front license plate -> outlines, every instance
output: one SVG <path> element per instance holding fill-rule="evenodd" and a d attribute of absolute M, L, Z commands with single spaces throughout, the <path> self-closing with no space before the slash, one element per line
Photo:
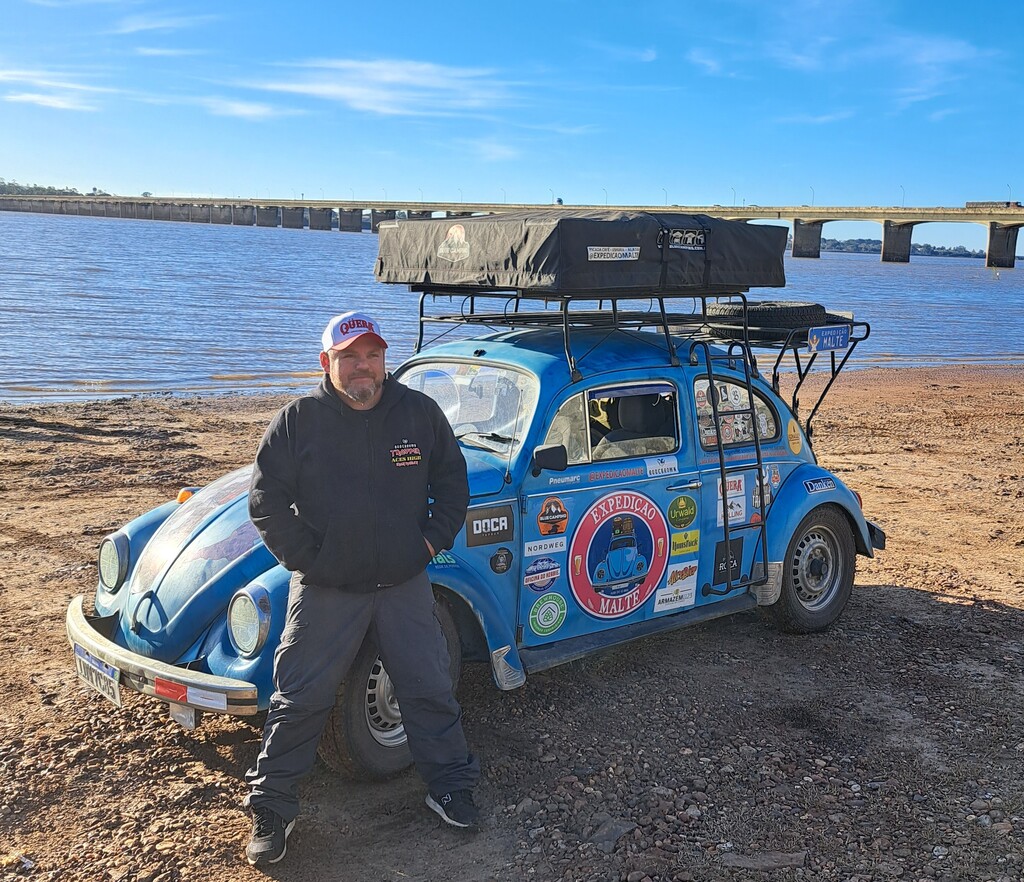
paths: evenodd
<path fill-rule="evenodd" d="M 92 655 L 86 650 L 76 644 L 74 648 L 77 673 L 80 680 L 105 697 L 118 707 L 122 707 L 119 685 L 120 671 L 115 667 L 109 665 Z"/>

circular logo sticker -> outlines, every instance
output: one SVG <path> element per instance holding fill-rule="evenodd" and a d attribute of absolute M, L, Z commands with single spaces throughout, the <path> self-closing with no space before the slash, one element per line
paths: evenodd
<path fill-rule="evenodd" d="M 684 529 L 690 526 L 696 517 L 697 509 L 696 501 L 691 496 L 678 496 L 670 504 L 667 513 L 668 520 L 672 526 L 677 529 Z"/>
<path fill-rule="evenodd" d="M 545 499 L 537 518 L 538 526 L 541 535 L 557 535 L 565 532 L 568 514 L 562 501 L 557 497 L 552 496 Z"/>
<path fill-rule="evenodd" d="M 799 454 L 802 448 L 802 441 L 799 427 L 795 420 L 790 420 L 787 426 L 787 441 L 789 448 L 794 455 Z"/>
<path fill-rule="evenodd" d="M 641 606 L 652 594 L 664 575 L 668 557 L 668 527 L 664 515 L 653 501 L 640 493 L 625 490 L 605 495 L 590 506 L 578 524 L 569 549 L 569 580 L 575 599 L 586 612 L 602 620 L 626 616 Z"/>
<path fill-rule="evenodd" d="M 533 590 L 539 592 L 547 590 L 561 574 L 561 567 L 554 559 L 543 557 L 530 563 L 527 567 L 524 576 L 524 584 Z"/>
<path fill-rule="evenodd" d="M 511 566 L 513 559 L 513 553 L 509 548 L 503 547 L 499 547 L 489 559 L 491 570 L 497 574 L 503 574 L 508 571 Z"/>
<path fill-rule="evenodd" d="M 533 606 L 529 615 L 530 628 L 539 636 L 548 636 L 558 630 L 565 621 L 567 610 L 565 599 L 558 593 L 551 592 L 540 597 Z"/>

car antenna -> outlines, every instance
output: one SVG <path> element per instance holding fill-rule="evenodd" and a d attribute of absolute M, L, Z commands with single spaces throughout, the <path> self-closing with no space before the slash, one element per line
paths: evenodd
<path fill-rule="evenodd" d="M 519 421 L 522 408 L 522 402 L 523 394 L 517 395 L 517 410 L 512 433 L 512 443 L 509 444 L 509 449 L 504 480 L 504 484 L 510 484 L 512 480 L 511 475 L 511 461 L 515 447 L 515 443 L 519 427 Z"/>

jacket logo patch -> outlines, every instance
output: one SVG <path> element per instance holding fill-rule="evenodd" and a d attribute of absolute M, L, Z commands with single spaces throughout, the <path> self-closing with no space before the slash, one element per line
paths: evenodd
<path fill-rule="evenodd" d="M 402 442 L 392 447 L 390 451 L 392 462 L 396 467 L 416 466 L 420 464 L 422 460 L 422 454 L 420 448 L 416 443 L 403 439 Z"/>

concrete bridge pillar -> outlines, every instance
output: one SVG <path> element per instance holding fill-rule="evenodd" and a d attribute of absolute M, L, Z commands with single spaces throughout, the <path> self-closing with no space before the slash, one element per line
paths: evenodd
<path fill-rule="evenodd" d="M 255 221 L 255 207 L 250 205 L 244 206 L 236 206 L 233 207 L 233 215 L 232 224 L 239 225 L 253 226 Z"/>
<path fill-rule="evenodd" d="M 309 230 L 331 230 L 332 226 L 332 219 L 333 209 L 313 208 L 309 208 Z"/>
<path fill-rule="evenodd" d="M 370 215 L 370 226 L 371 232 L 377 233 L 381 221 L 395 219 L 395 211 L 385 211 L 371 210 Z"/>
<path fill-rule="evenodd" d="M 410 210 L 407 215 L 409 219 L 430 219 L 432 216 L 432 212 L 428 211 L 414 211 Z"/>
<path fill-rule="evenodd" d="M 820 258 L 821 244 L 821 237 L 823 225 L 823 221 L 816 221 L 806 222 L 796 218 L 793 224 L 793 233 L 792 256 L 796 258 Z"/>
<path fill-rule="evenodd" d="M 362 210 L 358 209 L 348 210 L 338 210 L 339 232 L 362 232 Z"/>
<path fill-rule="evenodd" d="M 172 205 L 169 203 L 155 203 L 153 206 L 153 219 L 160 221 L 170 221 L 172 218 Z"/>
<path fill-rule="evenodd" d="M 279 224 L 279 215 L 280 209 L 276 206 L 268 207 L 260 206 L 256 208 L 256 226 L 261 227 L 277 227 Z"/>
<path fill-rule="evenodd" d="M 882 262 L 897 262 L 906 263 L 910 262 L 912 232 L 915 225 L 914 223 L 898 223 L 886 220 L 883 227 L 883 237 L 881 257 Z"/>
<path fill-rule="evenodd" d="M 170 220 L 181 222 L 188 222 L 191 216 L 190 205 L 186 204 L 179 204 L 175 203 L 170 205 Z"/>
<path fill-rule="evenodd" d="M 122 202 L 120 205 L 120 218 L 126 218 L 133 219 L 137 218 L 137 211 L 136 204 L 132 202 Z"/>
<path fill-rule="evenodd" d="M 106 217 L 121 217 L 121 205 L 117 202 L 108 201 L 104 205 L 104 212 Z"/>
<path fill-rule="evenodd" d="M 137 219 L 152 220 L 154 219 L 154 203 L 137 203 L 135 206 Z"/>
<path fill-rule="evenodd" d="M 194 204 L 190 206 L 190 221 L 197 223 L 210 223 L 211 219 L 211 206 L 208 204 Z"/>
<path fill-rule="evenodd" d="M 281 212 L 282 228 L 291 229 L 303 229 L 305 225 L 305 209 L 302 207 L 282 207 Z"/>
<path fill-rule="evenodd" d="M 210 222 L 216 224 L 232 224 L 232 206 L 228 205 L 216 205 L 211 207 Z"/>
<path fill-rule="evenodd" d="M 989 235 L 986 253 L 986 266 L 998 268 L 1014 268 L 1019 226 L 1007 225 L 991 222 L 989 226 Z"/>

